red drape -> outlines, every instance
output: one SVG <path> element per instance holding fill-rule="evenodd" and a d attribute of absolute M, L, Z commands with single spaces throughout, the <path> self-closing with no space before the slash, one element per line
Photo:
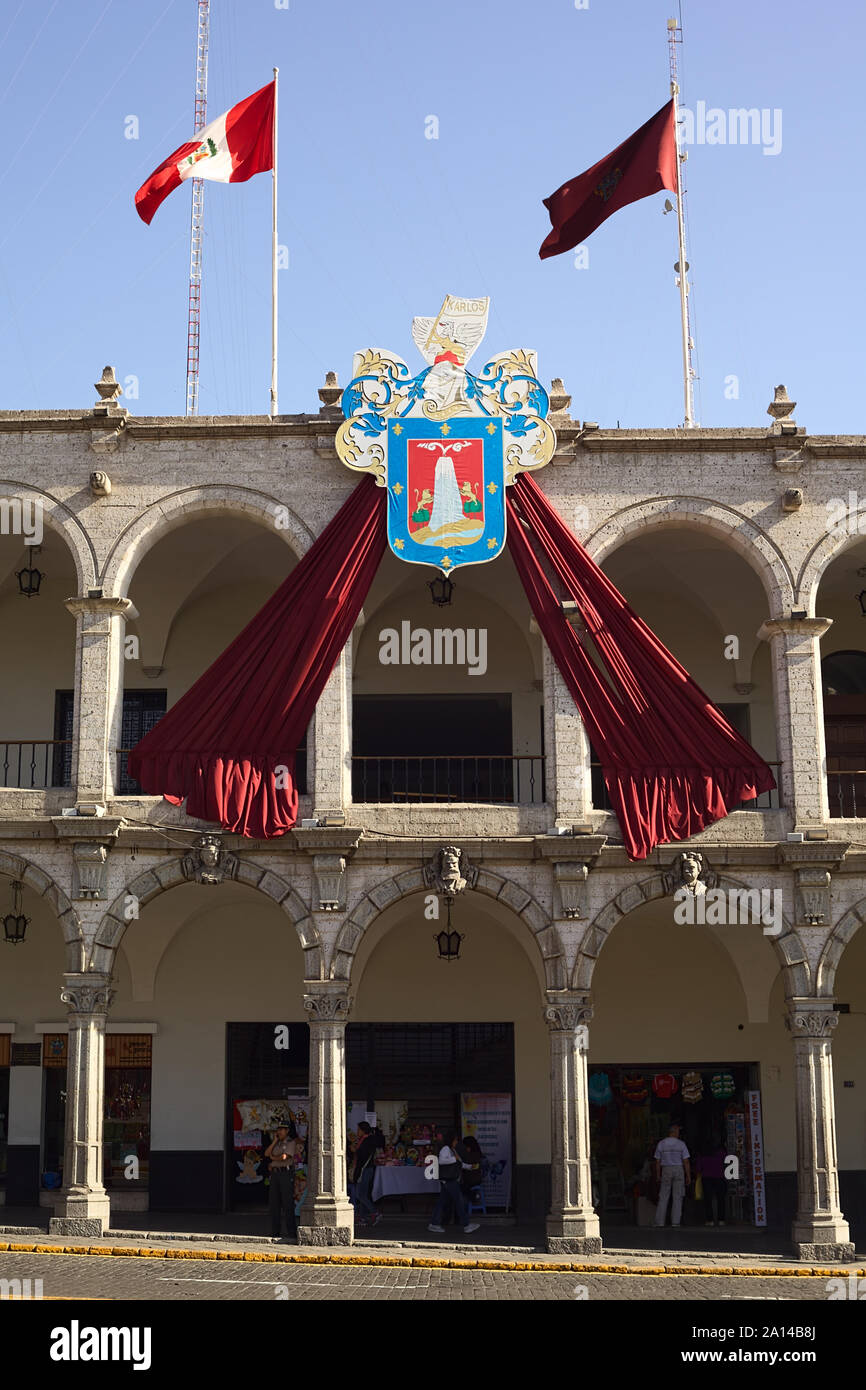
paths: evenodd
<path fill-rule="evenodd" d="M 334 665 L 352 629 L 384 552 L 386 541 L 386 493 L 369 477 L 363 479 L 286 581 L 232 643 L 129 755 L 129 771 L 147 793 L 161 794 L 176 804 L 186 798 L 188 815 L 218 823 L 231 832 L 254 838 L 276 838 L 291 829 L 297 817 L 298 796 L 294 783 L 295 753 Z M 288 774 L 274 772 L 282 765 Z"/>
<path fill-rule="evenodd" d="M 688 838 L 729 813 L 734 806 L 776 786 L 771 769 L 729 724 L 684 669 L 632 609 L 574 537 L 531 476 L 523 473 L 508 490 L 508 545 L 539 626 L 568 687 L 602 765 L 606 785 L 631 860 L 644 859 L 657 844 Z M 574 600 L 608 677 L 602 674 L 563 613 L 560 598 Z"/>

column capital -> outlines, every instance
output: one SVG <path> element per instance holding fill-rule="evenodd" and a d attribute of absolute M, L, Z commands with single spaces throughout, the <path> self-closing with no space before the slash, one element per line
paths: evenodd
<path fill-rule="evenodd" d="M 593 1017 L 593 1010 L 589 995 L 558 994 L 550 991 L 546 996 L 544 1011 L 544 1017 L 551 1032 L 571 1032 L 587 1026 Z"/>
<path fill-rule="evenodd" d="M 765 620 L 759 629 L 757 635 L 759 640 L 770 640 L 773 636 L 788 635 L 808 637 L 820 637 L 826 633 L 832 625 L 834 619 L 819 617 L 806 618 L 778 617 Z"/>
<path fill-rule="evenodd" d="M 822 1040 L 830 1038 L 839 1021 L 839 1015 L 833 1008 L 833 1001 L 823 998 L 796 998 L 788 1000 L 785 1021 L 786 1026 L 794 1038 L 803 1038 L 813 1040 Z"/>
<path fill-rule="evenodd" d="M 330 990 L 324 988 L 304 993 L 304 1006 L 310 1024 L 323 1023 L 346 1023 L 350 1011 L 352 1000 L 341 984 L 338 988 Z"/>
<path fill-rule="evenodd" d="M 107 1015 L 116 991 L 111 986 L 111 977 L 90 973 L 87 974 L 69 974 L 64 976 L 64 984 L 60 992 L 61 1001 L 66 1004 L 71 1014 L 98 1017 Z"/>
<path fill-rule="evenodd" d="M 129 598 L 118 596 L 105 596 L 101 592 L 97 595 L 74 596 L 64 600 L 64 605 L 73 616 L 106 614 L 110 616 L 137 616 L 137 612 Z"/>

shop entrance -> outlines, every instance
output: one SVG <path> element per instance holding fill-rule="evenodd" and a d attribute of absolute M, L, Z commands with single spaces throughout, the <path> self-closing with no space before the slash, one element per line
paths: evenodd
<path fill-rule="evenodd" d="M 306 1022 L 227 1023 L 227 1045 L 225 1210 L 268 1206 L 267 1165 L 263 1152 L 273 1137 L 277 1119 L 292 1120 L 301 1139 L 307 1140 L 310 1030 Z M 296 1165 L 296 1200 L 300 1202 L 306 1183 L 306 1143 Z"/>
<path fill-rule="evenodd" d="M 609 1225 L 653 1225 L 658 1195 L 652 1161 L 655 1148 L 673 1122 L 681 1126 L 680 1136 L 689 1150 L 693 1178 L 698 1170 L 697 1158 L 724 1149 L 725 1155 L 736 1160 L 727 1169 L 737 1175 L 728 1179 L 725 1192 L 725 1223 L 731 1225 L 766 1225 L 758 1064 L 749 1063 L 677 1063 L 665 1064 L 595 1064 L 588 1067 L 593 1202 L 603 1222 Z M 705 1225 L 704 1202 L 692 1186 L 683 1207 L 682 1225 Z"/>
<path fill-rule="evenodd" d="M 511 1211 L 514 1158 L 514 1027 L 512 1023 L 349 1023 L 347 1029 L 347 1066 L 348 1134 L 350 1149 L 357 1138 L 357 1122 L 372 1114 L 386 1141 L 378 1156 L 373 1192 L 374 1198 L 399 1198 L 404 1212 L 429 1215 L 431 1188 L 424 1176 L 424 1165 L 437 1126 L 475 1135 L 483 1154 L 481 1191 L 486 1209 Z"/>

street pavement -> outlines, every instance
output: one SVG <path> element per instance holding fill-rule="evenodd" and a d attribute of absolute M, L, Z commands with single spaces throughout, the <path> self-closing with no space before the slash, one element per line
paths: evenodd
<path fill-rule="evenodd" d="M 210 1260 L 7 1252 L 0 1253 L 0 1279 L 41 1279 L 44 1299 L 79 1299 L 185 1301 L 420 1301 L 425 1300 L 466 1301 L 530 1301 L 762 1300 L 793 1302 L 828 1299 L 828 1276 L 765 1277 L 740 1275 L 632 1274 L 627 1275 L 553 1271 L 498 1271 L 458 1268 L 394 1267 L 375 1265 L 280 1264 L 229 1262 Z"/>

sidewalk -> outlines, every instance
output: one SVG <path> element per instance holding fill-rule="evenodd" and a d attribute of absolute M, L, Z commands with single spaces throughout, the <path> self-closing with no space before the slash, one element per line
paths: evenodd
<path fill-rule="evenodd" d="M 48 1210 L 41 1208 L 0 1210 L 0 1249 L 22 1249 L 47 1253 L 141 1255 L 158 1258 L 241 1259 L 273 1262 L 377 1264 L 428 1264 L 508 1269 L 575 1270 L 600 1273 L 671 1274 L 848 1275 L 866 1276 L 866 1252 L 859 1253 L 855 1264 L 832 1268 L 808 1265 L 793 1259 L 783 1232 L 758 1232 L 751 1228 L 683 1228 L 677 1230 L 615 1226 L 607 1231 L 603 1253 L 591 1257 L 548 1254 L 542 1227 L 494 1224 L 482 1216 L 479 1231 L 451 1242 L 427 1231 L 425 1224 L 396 1216 L 382 1221 L 374 1238 L 364 1229 L 351 1247 L 304 1247 L 268 1236 L 268 1216 L 248 1213 L 209 1214 L 117 1213 L 117 1223 L 98 1240 L 48 1236 Z"/>

